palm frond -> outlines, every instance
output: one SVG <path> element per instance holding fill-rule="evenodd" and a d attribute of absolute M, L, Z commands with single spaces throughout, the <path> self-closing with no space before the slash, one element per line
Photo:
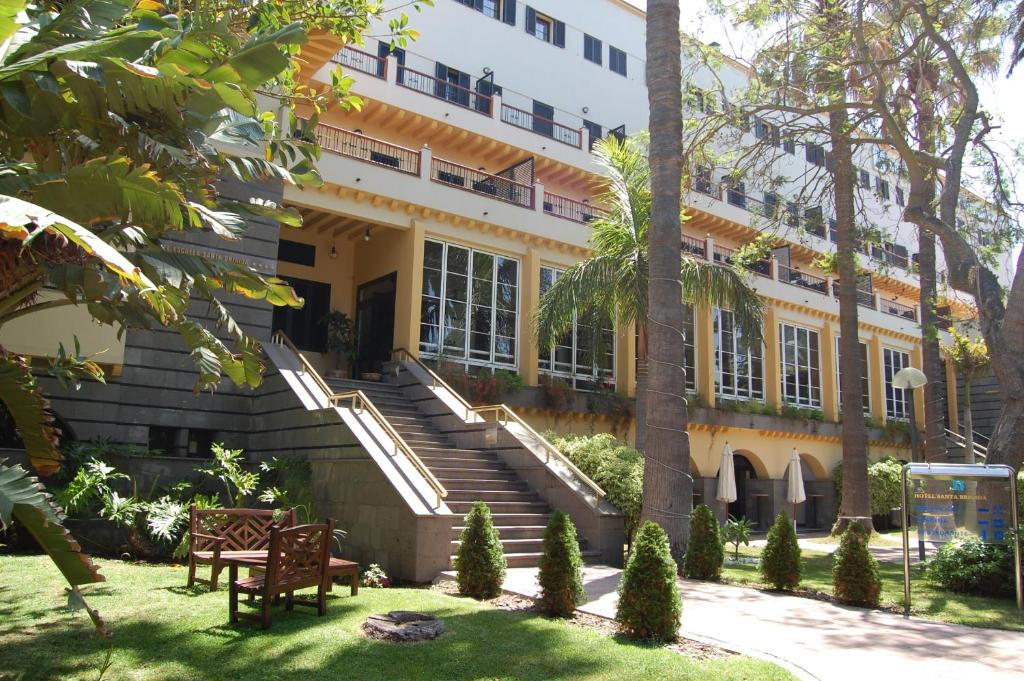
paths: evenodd
<path fill-rule="evenodd" d="M 750 284 L 746 274 L 737 271 L 734 267 L 723 266 L 684 256 L 682 261 L 680 274 L 684 300 L 690 303 L 701 303 L 731 310 L 737 323 L 753 343 L 760 342 L 763 336 L 764 302 Z"/>

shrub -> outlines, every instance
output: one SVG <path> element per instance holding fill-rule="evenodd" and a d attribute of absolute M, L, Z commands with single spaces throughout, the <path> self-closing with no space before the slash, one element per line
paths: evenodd
<path fill-rule="evenodd" d="M 606 493 L 608 500 L 624 513 L 627 537 L 631 542 L 639 521 L 642 504 L 643 458 L 639 452 L 611 434 L 583 435 L 559 435 L 548 431 L 544 437 L 550 442 L 586 475 L 596 482 Z"/>
<path fill-rule="evenodd" d="M 801 576 L 801 554 L 795 530 L 785 511 L 780 511 L 768 533 L 766 546 L 761 555 L 760 570 L 765 580 L 776 589 L 792 590 L 799 584 Z"/>
<path fill-rule="evenodd" d="M 386 573 L 380 565 L 373 563 L 365 570 L 360 577 L 360 585 L 365 587 L 374 588 L 386 588 L 390 586 L 390 580 Z"/>
<path fill-rule="evenodd" d="M 477 500 L 465 519 L 465 526 L 460 537 L 460 542 L 455 561 L 459 593 L 481 600 L 495 597 L 499 594 L 504 580 L 507 563 L 501 546 L 499 534 L 493 523 L 489 507 L 483 502 Z"/>
<path fill-rule="evenodd" d="M 700 504 L 694 509 L 690 527 L 690 536 L 683 562 L 683 572 L 686 577 L 704 580 L 717 580 L 720 576 L 724 560 L 724 551 L 717 521 L 711 509 L 706 504 Z"/>
<path fill-rule="evenodd" d="M 619 597 L 616 618 L 622 632 L 631 637 L 656 639 L 668 641 L 675 639 L 679 627 L 682 605 L 676 578 L 677 566 L 670 553 L 668 538 L 662 527 L 648 520 L 639 530 L 618 591 Z"/>
<path fill-rule="evenodd" d="M 839 602 L 853 605 L 878 607 L 881 588 L 881 583 L 878 564 L 868 548 L 870 534 L 864 526 L 858 523 L 850 523 L 842 535 L 839 547 L 834 556 L 832 572 L 833 578 L 833 594 Z"/>
<path fill-rule="evenodd" d="M 582 574 L 582 560 L 576 534 L 576 528 L 568 515 L 560 511 L 555 511 L 545 530 L 543 545 L 543 554 L 540 560 L 538 580 L 541 588 L 540 605 L 541 610 L 551 615 L 564 617 L 570 615 L 578 605 L 585 601 Z"/>
<path fill-rule="evenodd" d="M 890 510 L 901 506 L 901 480 L 902 462 L 890 456 L 886 456 L 868 466 L 868 480 L 872 515 L 888 517 Z M 842 465 L 840 464 L 833 472 L 837 493 L 836 507 L 841 508 L 842 496 Z"/>
<path fill-rule="evenodd" d="M 722 525 L 722 535 L 724 543 L 732 544 L 734 548 L 734 560 L 738 560 L 739 556 L 739 545 L 742 544 L 749 546 L 750 538 L 752 532 L 754 528 L 754 523 L 745 517 L 738 519 L 730 516 L 726 522 Z"/>
<path fill-rule="evenodd" d="M 967 593 L 1001 596 L 1011 596 L 1015 593 L 1014 580 L 1014 555 L 1012 539 L 999 544 L 985 544 L 975 538 L 963 541 L 951 542 L 941 547 L 936 556 L 926 564 L 926 574 L 929 579 L 952 591 Z"/>

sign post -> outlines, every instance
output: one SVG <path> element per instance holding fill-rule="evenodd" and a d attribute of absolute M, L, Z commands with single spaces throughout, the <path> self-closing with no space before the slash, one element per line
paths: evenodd
<path fill-rule="evenodd" d="M 917 530 L 920 546 L 926 539 L 938 543 L 945 543 L 964 538 L 973 538 L 985 543 L 1002 543 L 1009 535 L 1014 538 L 1015 589 L 1018 609 L 1024 609 L 1024 581 L 1021 568 L 1021 541 L 1015 470 L 1006 465 L 909 463 L 902 468 L 902 534 L 903 542 L 905 615 L 909 615 L 911 601 L 909 528 L 912 521 Z"/>

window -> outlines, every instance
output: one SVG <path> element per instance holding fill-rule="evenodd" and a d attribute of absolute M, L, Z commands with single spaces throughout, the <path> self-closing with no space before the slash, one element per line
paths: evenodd
<path fill-rule="evenodd" d="M 713 312 L 716 393 L 724 398 L 744 400 L 754 399 L 764 400 L 763 382 L 762 348 L 760 343 L 750 344 L 743 330 L 735 324 L 733 312 L 716 308 Z"/>
<path fill-rule="evenodd" d="M 871 249 L 871 254 L 875 259 L 888 264 L 900 267 L 905 269 L 909 267 L 909 252 L 906 247 L 889 241 L 883 241 L 878 244 L 872 244 Z"/>
<path fill-rule="evenodd" d="M 757 139 L 768 139 L 770 144 L 777 147 L 780 143 L 780 133 L 778 127 L 760 119 L 756 119 L 754 127 L 754 134 Z"/>
<path fill-rule="evenodd" d="M 865 414 L 870 414 L 870 398 L 869 365 L 867 347 L 866 343 L 860 342 L 859 344 L 861 363 L 862 406 Z M 841 410 L 842 404 L 842 381 L 841 358 L 841 348 L 840 337 L 835 338 L 836 374 L 836 382 L 838 393 L 838 403 Z"/>
<path fill-rule="evenodd" d="M 796 151 L 796 144 L 795 140 L 791 137 L 786 137 L 782 142 L 782 147 L 785 152 L 791 155 L 795 155 Z"/>
<path fill-rule="evenodd" d="M 902 207 L 906 205 L 904 192 L 903 189 L 897 186 L 895 189 L 895 196 L 897 205 Z"/>
<path fill-rule="evenodd" d="M 784 219 L 785 225 L 789 227 L 799 227 L 800 221 L 800 207 L 798 203 L 794 201 L 787 201 Z"/>
<path fill-rule="evenodd" d="M 589 132 L 589 149 L 592 150 L 594 143 L 604 137 L 603 129 L 601 125 L 590 121 L 584 120 L 583 123 L 583 127 Z"/>
<path fill-rule="evenodd" d="M 780 198 L 778 194 L 774 192 L 767 191 L 763 193 L 763 213 L 764 217 L 773 219 L 777 217 Z"/>
<path fill-rule="evenodd" d="M 889 182 L 876 175 L 875 187 L 877 195 L 883 200 L 889 200 L 890 197 Z"/>
<path fill-rule="evenodd" d="M 909 365 L 909 355 L 904 352 L 883 347 L 883 362 L 886 408 L 886 417 L 895 420 L 909 420 L 909 403 L 907 391 L 893 386 L 892 379 L 897 372 Z"/>
<path fill-rule="evenodd" d="M 426 241 L 424 249 L 424 266 L 421 315 L 420 352 L 426 356 L 441 356 L 477 366 L 515 367 L 518 331 L 518 261 L 508 258 L 442 242 Z"/>
<path fill-rule="evenodd" d="M 280 239 L 278 247 L 278 261 L 287 262 L 311 267 L 315 266 L 316 249 L 315 245 Z"/>
<path fill-rule="evenodd" d="M 686 390 L 690 392 L 696 392 L 695 353 L 695 325 L 694 306 L 684 303 L 683 308 L 684 359 L 685 381 Z"/>
<path fill-rule="evenodd" d="M 299 349 L 317 352 L 325 352 L 327 343 L 326 327 L 320 322 L 330 309 L 331 289 L 330 284 L 306 280 L 293 277 L 281 276 L 306 303 L 299 309 L 286 306 L 274 306 L 272 316 L 272 331 L 283 331 Z"/>
<path fill-rule="evenodd" d="M 500 5 L 499 0 L 481 0 L 479 4 L 482 13 L 489 17 L 497 19 L 499 15 Z"/>
<path fill-rule="evenodd" d="M 557 340 L 549 353 L 541 353 L 539 360 L 539 372 L 569 378 L 576 389 L 593 390 L 601 386 L 614 383 L 615 337 L 611 322 L 604 323 L 598 337 L 593 326 L 575 319 L 572 330 Z M 540 295 L 544 295 L 561 275 L 561 271 L 548 267 L 540 267 Z"/>
<path fill-rule="evenodd" d="M 820 206 L 809 207 L 804 210 L 804 225 L 807 232 L 823 238 L 825 237 L 825 229 L 823 213 Z"/>
<path fill-rule="evenodd" d="M 810 143 L 805 144 L 805 157 L 806 161 L 815 165 L 823 167 L 825 164 L 825 150 L 823 146 Z"/>
<path fill-rule="evenodd" d="M 565 24 L 541 13 L 537 12 L 534 8 L 527 6 L 526 11 L 525 31 L 542 41 L 564 48 L 565 44 Z"/>
<path fill-rule="evenodd" d="M 829 240 L 833 243 L 838 243 L 838 224 L 836 218 L 829 218 L 828 223 L 828 236 Z"/>
<path fill-rule="evenodd" d="M 694 175 L 694 189 L 696 192 L 708 195 L 714 195 L 714 188 L 712 180 L 712 176 L 710 168 L 703 166 L 698 166 Z"/>
<path fill-rule="evenodd" d="M 589 35 L 584 34 L 584 58 L 598 65 L 602 65 L 603 61 L 602 57 L 603 51 L 603 46 L 602 41 L 595 38 Z"/>
<path fill-rule="evenodd" d="M 150 425 L 148 428 L 148 439 L 147 446 L 150 451 L 158 451 L 167 456 L 175 456 L 180 454 L 176 449 L 177 437 L 179 428 L 173 427 Z"/>
<path fill-rule="evenodd" d="M 780 324 L 781 387 L 783 403 L 803 407 L 820 408 L 821 404 L 819 350 L 819 334 L 815 331 L 786 324 Z"/>
<path fill-rule="evenodd" d="M 625 52 L 609 45 L 609 69 L 622 76 L 627 76 L 627 56 Z"/>
<path fill-rule="evenodd" d="M 860 187 L 866 189 L 870 189 L 871 185 L 870 178 L 870 174 L 865 170 L 861 169 L 858 171 L 859 177 L 859 183 Z"/>

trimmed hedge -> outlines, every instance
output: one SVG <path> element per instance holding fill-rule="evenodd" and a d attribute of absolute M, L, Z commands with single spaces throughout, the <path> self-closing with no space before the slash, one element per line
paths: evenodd
<path fill-rule="evenodd" d="M 870 534 L 864 526 L 858 523 L 851 523 L 842 534 L 839 547 L 834 555 L 832 572 L 833 578 L 833 595 L 839 602 L 852 605 L 875 607 L 879 605 L 881 586 L 878 562 L 870 552 L 868 546 Z"/>
<path fill-rule="evenodd" d="M 761 555 L 760 564 L 760 571 L 766 582 L 779 590 L 792 590 L 798 586 L 801 578 L 801 554 L 795 530 L 785 511 L 780 511 L 768 533 L 766 546 Z"/>
<path fill-rule="evenodd" d="M 890 456 L 886 456 L 875 462 L 868 465 L 868 480 L 871 512 L 872 516 L 880 516 L 888 518 L 891 509 L 900 507 L 902 503 L 901 498 L 901 474 L 903 463 Z M 833 470 L 833 477 L 836 487 L 836 509 L 842 508 L 842 464 Z"/>
<path fill-rule="evenodd" d="M 616 618 L 622 632 L 630 637 L 668 641 L 675 639 L 680 623 L 682 604 L 676 578 L 677 566 L 671 555 L 667 534 L 658 524 L 648 521 L 642 525 L 638 532 L 618 590 L 619 596 Z"/>
<path fill-rule="evenodd" d="M 719 580 L 724 560 L 724 550 L 718 522 L 710 508 L 704 504 L 700 504 L 694 509 L 691 520 L 689 540 L 683 562 L 683 573 L 686 577 L 703 580 Z"/>
<path fill-rule="evenodd" d="M 567 514 L 555 510 L 546 528 L 543 543 L 543 553 L 540 560 L 538 581 L 541 588 L 539 603 L 540 609 L 547 614 L 564 617 L 571 615 L 575 608 L 586 600 L 582 575 L 582 561 L 575 526 Z"/>
<path fill-rule="evenodd" d="M 502 584 L 505 577 L 507 562 L 502 549 L 499 534 L 493 523 L 489 507 L 483 501 L 477 501 L 465 518 L 465 526 L 460 537 L 460 542 L 455 561 L 458 589 L 460 593 L 479 600 L 493 598 L 500 594 Z"/>

